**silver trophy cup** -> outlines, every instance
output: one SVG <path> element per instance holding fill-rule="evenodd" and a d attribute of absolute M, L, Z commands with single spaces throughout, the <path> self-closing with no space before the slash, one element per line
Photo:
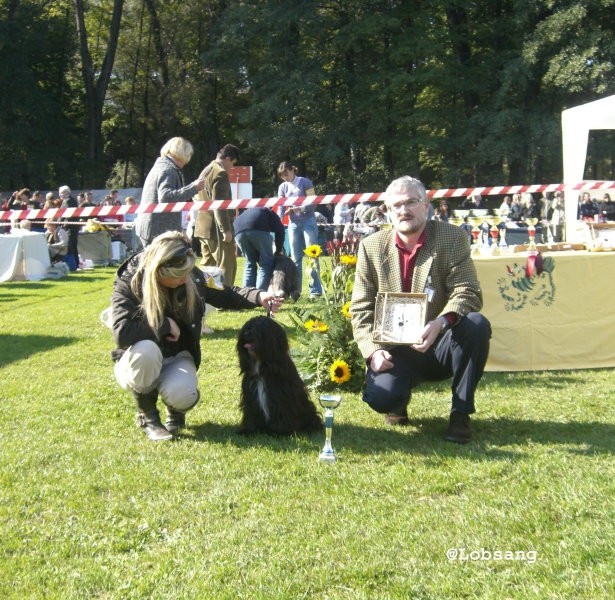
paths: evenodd
<path fill-rule="evenodd" d="M 331 442 L 332 432 L 334 417 L 334 409 L 340 405 L 342 398 L 340 394 L 322 394 L 319 399 L 319 403 L 325 410 L 325 443 L 319 455 L 318 459 L 320 462 L 331 463 L 336 462 L 336 457 Z"/>

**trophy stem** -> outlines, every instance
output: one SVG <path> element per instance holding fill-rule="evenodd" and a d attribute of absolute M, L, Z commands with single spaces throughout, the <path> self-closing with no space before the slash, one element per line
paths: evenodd
<path fill-rule="evenodd" d="M 321 462 L 331 463 L 335 462 L 336 458 L 331 442 L 334 416 L 333 409 L 327 408 L 325 412 L 325 442 L 323 448 L 320 453 L 318 459 Z"/>

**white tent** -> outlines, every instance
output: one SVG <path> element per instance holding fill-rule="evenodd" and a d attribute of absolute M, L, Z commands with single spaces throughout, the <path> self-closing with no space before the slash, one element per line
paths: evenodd
<path fill-rule="evenodd" d="M 572 186 L 583 181 L 587 151 L 589 130 L 615 129 L 615 94 L 586 104 L 562 111 L 563 180 L 564 186 Z M 566 211 L 566 239 L 571 242 L 576 230 L 578 191 L 567 188 L 565 193 Z"/>

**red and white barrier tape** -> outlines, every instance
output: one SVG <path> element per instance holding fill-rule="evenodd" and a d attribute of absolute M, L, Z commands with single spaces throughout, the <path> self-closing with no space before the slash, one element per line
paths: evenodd
<path fill-rule="evenodd" d="M 344 194 L 282 198 L 278 197 L 212 201 L 208 202 L 186 202 L 123 206 L 101 206 L 77 208 L 27 209 L 0 212 L 0 221 L 23 220 L 23 219 L 38 220 L 49 218 L 85 218 L 104 217 L 136 213 L 165 213 L 187 211 L 194 207 L 201 209 L 238 209 L 258 207 L 295 206 L 303 206 L 315 204 L 336 204 L 343 201 L 348 203 L 373 202 L 384 199 L 384 193 L 364 193 L 362 194 Z M 445 189 L 428 190 L 427 194 L 429 198 L 442 198 L 465 197 L 474 194 L 487 195 L 495 195 L 562 191 L 566 188 L 576 190 L 598 190 L 615 188 L 615 181 L 596 181 L 567 186 L 560 184 L 503 186 Z"/>

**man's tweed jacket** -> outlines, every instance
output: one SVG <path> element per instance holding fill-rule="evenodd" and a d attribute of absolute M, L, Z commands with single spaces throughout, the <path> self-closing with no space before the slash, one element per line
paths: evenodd
<path fill-rule="evenodd" d="M 412 293 L 424 293 L 429 282 L 434 291 L 433 299 L 428 303 L 426 319 L 430 321 L 446 313 L 453 312 L 461 316 L 482 309 L 482 294 L 471 255 L 466 232 L 457 226 L 444 222 L 431 220 L 426 222 L 426 235 L 424 244 L 418 253 L 412 280 Z M 363 239 L 359 247 L 355 279 L 350 310 L 351 312 L 354 337 L 364 358 L 369 358 L 374 351 L 387 346 L 372 342 L 375 300 L 377 292 L 403 292 L 399 253 L 395 243 L 395 229 L 381 230 Z"/>

